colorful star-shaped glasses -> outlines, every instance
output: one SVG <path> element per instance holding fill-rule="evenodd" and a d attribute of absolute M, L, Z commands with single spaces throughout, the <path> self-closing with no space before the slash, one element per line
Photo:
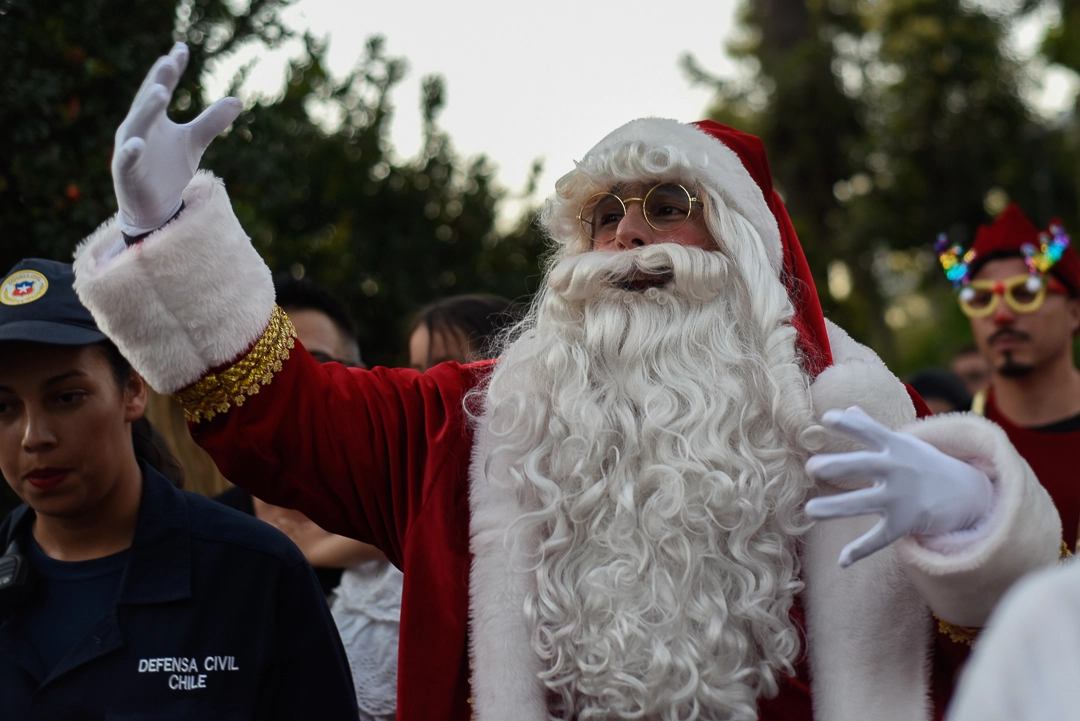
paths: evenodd
<path fill-rule="evenodd" d="M 1030 313 L 1036 311 L 1044 302 L 1047 292 L 1066 294 L 1067 290 L 1061 283 L 1051 276 L 1046 276 L 1045 282 L 1041 277 L 1021 274 L 1005 280 L 974 280 L 960 290 L 958 297 L 961 310 L 970 318 L 981 318 L 993 314 L 997 309 L 1001 298 L 1004 297 L 1007 306 L 1017 313 Z"/>
<path fill-rule="evenodd" d="M 1070 243 L 1069 237 L 1059 224 L 1053 223 L 1047 232 L 1039 233 L 1039 246 L 1026 242 L 1020 248 L 1021 254 L 1029 270 L 1029 275 L 1019 275 L 1003 281 L 972 281 L 970 268 L 977 255 L 974 249 L 964 251 L 959 244 L 949 244 L 946 234 L 940 233 L 934 247 L 946 276 L 958 291 L 959 301 L 962 310 L 968 317 L 977 318 L 991 315 L 997 309 L 1000 298 L 1004 297 L 1009 308 L 1018 313 L 1030 313 L 1040 308 L 1048 292 L 1067 293 L 1066 288 L 1047 273 L 1059 261 Z"/>

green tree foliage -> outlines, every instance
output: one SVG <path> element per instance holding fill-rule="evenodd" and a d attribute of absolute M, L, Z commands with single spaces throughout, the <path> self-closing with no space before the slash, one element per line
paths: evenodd
<path fill-rule="evenodd" d="M 530 234 L 503 238 L 495 228 L 495 211 L 501 192 L 492 185 L 492 169 L 484 158 L 465 163 L 454 154 L 449 139 L 434 123 L 446 95 L 440 78 L 426 78 L 423 84 L 424 142 L 419 158 L 396 164 L 388 155 L 389 93 L 404 74 L 404 61 L 386 55 L 381 39 L 371 39 L 356 71 L 338 82 L 325 71 L 323 46 L 308 37 L 304 57 L 292 63 L 284 97 L 255 105 L 241 115 L 229 136 L 212 144 L 203 164 L 225 178 L 239 218 L 272 268 L 304 273 L 337 291 L 356 311 L 361 328 L 361 347 L 368 362 L 391 363 L 401 359 L 403 322 L 418 305 L 444 295 L 482 290 L 521 299 L 529 292 L 528 278 L 537 274 L 536 258 L 542 245 Z"/>
<path fill-rule="evenodd" d="M 226 0 L 185 0 L 180 4 L 110 0 L 59 0 L 50 3 L 31 0 L 0 0 L 0 224 L 0 268 L 6 269 L 22 258 L 33 255 L 69 260 L 74 243 L 116 211 L 109 170 L 114 134 L 153 60 L 168 50 L 175 38 L 188 41 L 192 58 L 176 96 L 176 104 L 195 110 L 201 96 L 199 81 L 208 60 L 253 39 L 273 45 L 285 35 L 277 16 L 283 0 L 252 0 L 246 10 L 234 11 Z"/>
<path fill-rule="evenodd" d="M 819 286 L 827 314 L 874 347 L 902 373 L 923 364 L 944 362 L 968 332 L 929 251 L 937 232 L 948 231 L 953 239 L 970 244 L 977 224 L 988 222 L 1007 199 L 1019 202 L 1039 223 L 1059 214 L 1069 227 L 1077 228 L 1075 156 L 1064 153 L 1065 130 L 1033 115 L 1021 99 L 1028 72 L 1006 51 L 1005 36 L 1010 22 L 1029 7 L 1022 4 L 1012 15 L 959 0 L 893 0 L 878 2 L 843 0 L 748 0 L 741 15 L 746 41 L 737 47 L 753 72 L 742 83 L 719 82 L 714 116 L 746 121 L 761 132 L 770 154 L 777 183 L 787 201 Z M 773 18 L 801 17 L 782 38 L 768 28 Z M 829 295 L 830 287 L 850 286 L 850 294 Z"/>
<path fill-rule="evenodd" d="M 1043 50 L 1049 62 L 1057 63 L 1076 71 L 1080 71 L 1080 4 L 1066 0 L 1057 0 L 1057 6 L 1061 16 L 1060 22 L 1050 28 L 1044 41 Z"/>
<path fill-rule="evenodd" d="M 1048 29 L 1042 49 L 1047 61 L 1064 67 L 1080 74 L 1080 3 L 1072 2 L 1068 0 L 1057 0 L 1055 4 L 1059 10 L 1060 21 Z M 1080 98 L 1077 98 L 1072 111 L 1072 122 L 1065 126 L 1058 159 L 1060 163 L 1067 166 L 1076 179 L 1074 186 L 1080 193 L 1080 163 L 1075 159 L 1080 158 L 1080 125 L 1076 121 L 1077 111 L 1080 106 Z M 1073 199 L 1073 207 L 1080 207 L 1080 195 Z"/>
<path fill-rule="evenodd" d="M 439 77 L 425 79 L 421 101 L 426 118 L 423 149 L 416 159 L 401 161 L 393 156 L 388 137 L 392 91 L 406 73 L 406 61 L 388 55 L 380 38 L 369 42 L 354 72 L 342 80 L 332 78 L 325 69 L 325 46 L 308 37 L 302 57 L 292 63 L 282 97 L 258 101 L 245 110 L 230 132 L 210 146 L 203 163 L 226 181 L 240 221 L 272 269 L 304 273 L 333 290 L 349 304 L 361 323 L 361 346 L 368 362 L 391 363 L 401 359 L 402 326 L 417 306 L 445 294 L 486 291 L 523 299 L 534 288 L 542 242 L 528 225 L 502 236 L 494 226 L 501 192 L 492 182 L 492 169 L 486 159 L 462 160 L 435 121 L 447 95 Z M 227 0 L 180 0 L 179 4 L 90 0 L 38 3 L 31 0 L 0 0 L 0 127 L 5 128 L 0 153 L 0 264 L 4 268 L 29 255 L 68 259 L 76 242 L 115 211 L 109 168 L 114 133 L 151 63 L 177 40 L 188 42 L 192 57 L 169 112 L 180 123 L 194 118 L 206 105 L 200 82 L 211 62 L 252 41 L 272 46 L 290 36 L 277 15 L 289 0 L 251 0 L 247 6 Z"/>

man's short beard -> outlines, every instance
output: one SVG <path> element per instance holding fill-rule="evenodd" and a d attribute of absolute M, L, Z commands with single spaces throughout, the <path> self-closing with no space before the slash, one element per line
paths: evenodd
<path fill-rule="evenodd" d="M 996 370 L 999 375 L 1008 378 L 1022 378 L 1028 376 L 1035 370 L 1034 365 L 1027 363 L 1020 363 L 1014 360 L 1013 355 L 1011 351 L 1005 351 L 1003 361 Z"/>
<path fill-rule="evenodd" d="M 799 589 L 796 538 L 808 528 L 802 509 L 810 484 L 802 467 L 807 457 L 805 437 L 813 424 L 806 378 L 797 359 L 790 304 L 782 286 L 754 289 L 753 306 L 780 308 L 773 317 L 754 317 L 747 280 L 724 253 L 665 245 L 617 253 L 588 253 L 563 259 L 550 271 L 548 285 L 521 337 L 503 355 L 486 394 L 491 431 L 502 440 L 486 467 L 507 467 L 507 476 L 488 480 L 514 489 L 523 512 L 505 541 L 515 551 L 517 568 L 536 578 L 524 609 L 549 695 L 552 719 L 756 719 L 757 696 L 776 694 L 779 673 L 792 673 L 800 642 L 788 612 Z"/>

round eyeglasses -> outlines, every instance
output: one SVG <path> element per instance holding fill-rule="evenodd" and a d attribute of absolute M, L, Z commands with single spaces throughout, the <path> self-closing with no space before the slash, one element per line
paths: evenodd
<path fill-rule="evenodd" d="M 1044 280 L 1026 273 L 1002 281 L 982 280 L 973 281 L 959 292 L 959 301 L 961 309 L 969 318 L 981 318 L 993 314 L 997 308 L 1002 296 L 1010 309 L 1017 313 L 1030 313 L 1036 311 L 1044 302 L 1047 292 L 1063 294 L 1068 294 L 1066 288 L 1052 276 L 1047 276 Z"/>
<path fill-rule="evenodd" d="M 644 217 L 649 226 L 660 232 L 672 232 L 680 228 L 690 219 L 695 203 L 702 203 L 681 185 L 674 183 L 663 183 L 653 186 L 643 197 L 621 198 L 613 192 L 600 192 L 589 197 L 583 204 L 577 217 L 586 236 L 598 244 L 614 241 L 619 224 L 627 213 L 626 204 L 634 201 L 642 203 Z"/>

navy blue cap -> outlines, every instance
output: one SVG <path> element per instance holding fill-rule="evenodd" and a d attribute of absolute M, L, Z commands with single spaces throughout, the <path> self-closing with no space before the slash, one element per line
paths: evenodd
<path fill-rule="evenodd" d="M 25 259 L 14 266 L 0 282 L 0 341 L 28 341 L 59 345 L 87 345 L 106 340 L 106 336 L 99 330 L 90 312 L 82 305 L 73 288 L 74 274 L 70 264 L 40 259 Z"/>

